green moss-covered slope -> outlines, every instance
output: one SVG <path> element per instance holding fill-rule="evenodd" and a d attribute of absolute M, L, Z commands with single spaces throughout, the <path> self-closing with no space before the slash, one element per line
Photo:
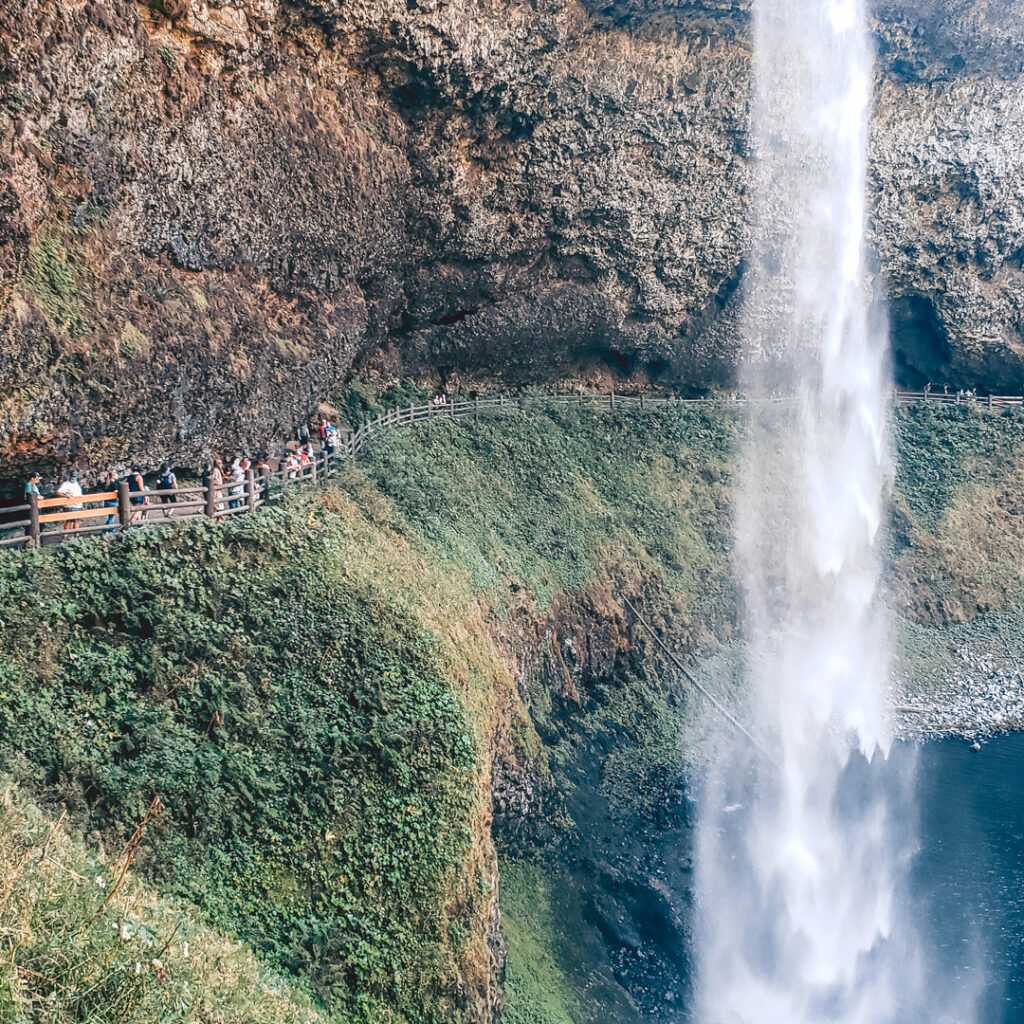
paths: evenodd
<path fill-rule="evenodd" d="M 51 813 L 64 811 L 93 848 L 120 849 L 157 794 L 165 810 L 144 838 L 132 871 L 247 941 L 268 964 L 307 987 L 327 1020 L 429 1024 L 486 1019 L 498 1000 L 493 987 L 495 862 L 490 833 L 491 760 L 499 755 L 526 765 L 539 784 L 567 794 L 552 828 L 569 835 L 591 814 L 612 830 L 667 813 L 655 798 L 675 786 L 675 751 L 692 740 L 685 693 L 660 683 L 657 663 L 625 670 L 617 587 L 642 598 L 649 617 L 695 659 L 716 659 L 732 641 L 736 607 L 730 572 L 730 465 L 740 429 L 728 407 L 648 411 L 558 412 L 467 422 L 435 422 L 388 436 L 326 488 L 289 495 L 275 506 L 223 526 L 196 523 L 0 557 L 0 770 Z M 961 410 L 901 413 L 891 549 L 895 600 L 919 644 L 940 647 L 949 630 L 1017 614 L 1024 535 L 1013 506 L 1019 487 L 1024 418 Z M 516 944 L 512 909 L 507 1020 L 526 1019 L 544 987 L 536 971 L 558 968 L 557 950 Z M 551 1021 L 591 1019 L 578 961 L 561 991 L 542 997 Z M 543 914 L 544 891 L 510 848 L 509 891 L 525 922 Z M 530 644 L 534 661 L 548 659 L 547 685 L 511 678 Z M 613 923 L 625 912 L 624 896 L 594 912 Z M 936 600 L 920 602 L 922 579 Z"/>
<path fill-rule="evenodd" d="M 502 886 L 502 923 L 508 946 L 508 958 L 505 976 L 506 1012 L 503 1019 L 506 1024 L 572 1024 L 576 1019 L 574 994 L 560 961 L 566 945 L 552 914 L 547 878 L 538 866 L 526 862 L 504 861 L 501 868 Z"/>
<path fill-rule="evenodd" d="M 373 559 L 379 536 L 340 494 L 319 494 L 221 531 L 211 524 L 138 534 L 120 543 L 80 543 L 3 562 L 0 596 L 6 619 L 0 673 L 0 764 L 42 799 L 66 805 L 74 821 L 109 838 L 129 836 L 155 794 L 166 808 L 143 846 L 138 867 L 171 892 L 198 903 L 215 921 L 247 938 L 272 964 L 306 980 L 340 1020 L 452 1020 L 451 993 L 472 968 L 466 963 L 469 937 L 480 930 L 490 877 L 473 822 L 484 763 L 483 726 L 472 705 L 475 666 L 471 649 L 456 656 L 439 628 L 414 611 L 415 596 L 439 584 L 411 557 L 390 579 L 386 562 L 402 560 L 396 544 Z M 456 623 L 459 613 L 442 599 L 438 616 Z"/>
<path fill-rule="evenodd" d="M 110 843 L 130 834 L 156 793 L 164 803 L 160 826 L 147 835 L 135 869 L 241 935 L 277 968 L 305 981 L 337 1020 L 445 1021 L 477 1018 L 486 1009 L 491 966 L 486 941 L 494 874 L 487 826 L 489 747 L 497 697 L 512 686 L 491 635 L 515 617 L 543 614 L 560 595 L 580 593 L 612 573 L 660 579 L 695 632 L 731 618 L 725 568 L 727 523 L 719 512 L 730 422 L 705 411 L 654 416 L 575 414 L 432 426 L 390 437 L 328 489 L 288 496 L 279 506 L 222 526 L 199 523 L 6 556 L 0 563 L 0 766 L 48 806 L 66 807 L 77 826 Z"/>

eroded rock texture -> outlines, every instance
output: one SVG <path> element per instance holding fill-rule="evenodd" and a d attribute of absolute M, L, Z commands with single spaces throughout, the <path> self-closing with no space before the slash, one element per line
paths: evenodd
<path fill-rule="evenodd" d="M 535 383 L 592 364 L 698 387 L 729 379 L 737 348 L 735 317 L 743 270 L 750 23 L 747 0 L 213 0 L 5 0 L 0 10 L 0 445 L 5 464 L 194 461 L 207 450 L 273 440 L 326 397 L 357 359 L 379 368 Z M 976 384 L 1004 391 L 1024 387 L 1021 278 L 1024 259 L 1024 14 L 1007 0 L 887 0 L 875 12 L 880 66 L 873 138 L 874 236 L 892 295 L 898 367 L 905 380 Z"/>

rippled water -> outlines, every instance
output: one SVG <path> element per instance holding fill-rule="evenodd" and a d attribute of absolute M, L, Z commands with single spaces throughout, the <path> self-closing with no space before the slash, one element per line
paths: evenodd
<path fill-rule="evenodd" d="M 1020 1024 L 1024 1019 L 1024 733 L 993 738 L 977 753 L 961 740 L 928 744 L 917 756 L 917 805 L 919 809 L 920 850 L 914 864 L 912 884 L 921 931 L 929 943 L 939 976 L 952 981 L 959 990 L 978 994 L 977 1019 L 987 1024 Z"/>

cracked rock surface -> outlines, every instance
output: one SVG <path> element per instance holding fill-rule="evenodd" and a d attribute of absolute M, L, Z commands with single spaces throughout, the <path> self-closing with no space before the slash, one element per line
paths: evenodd
<path fill-rule="evenodd" d="M 729 381 L 739 347 L 736 312 L 742 290 L 750 157 L 747 136 L 751 28 L 747 0 L 145 0 L 7 0 L 0 9 L 0 456 L 11 471 L 72 461 L 84 467 L 197 461 L 209 450 L 273 442 L 331 393 L 353 366 L 387 374 L 411 372 L 510 385 L 541 383 L 590 366 L 696 389 Z M 947 383 L 1010 392 L 1024 390 L 1024 12 L 1006 0 L 889 0 L 876 5 L 873 24 L 879 58 L 871 156 L 871 233 L 890 294 L 897 370 L 904 384 Z"/>

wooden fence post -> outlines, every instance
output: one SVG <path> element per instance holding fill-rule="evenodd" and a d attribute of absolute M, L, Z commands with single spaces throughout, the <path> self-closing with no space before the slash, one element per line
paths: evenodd
<path fill-rule="evenodd" d="M 248 502 L 248 506 L 249 512 L 255 512 L 256 508 L 256 496 L 255 475 L 251 466 L 246 472 L 246 483 Z"/>
<path fill-rule="evenodd" d="M 40 545 L 39 498 L 39 494 L 32 494 L 29 501 L 30 507 L 29 511 L 30 515 L 29 535 L 30 541 L 30 546 L 38 548 Z"/>
<path fill-rule="evenodd" d="M 642 412 L 645 408 L 645 398 L 643 393 L 641 391 L 640 398 L 640 408 Z"/>
<path fill-rule="evenodd" d="M 266 501 L 270 498 L 271 476 L 271 469 L 266 465 L 261 468 L 263 500 Z"/>
<path fill-rule="evenodd" d="M 129 493 L 130 492 L 129 485 L 127 480 L 122 480 L 118 486 L 118 512 L 119 524 L 122 531 L 126 530 L 130 527 L 131 513 L 131 509 Z"/>
<path fill-rule="evenodd" d="M 310 460 L 311 474 L 311 479 L 314 485 L 318 483 L 318 477 L 317 454 L 313 452 L 313 456 Z"/>
<path fill-rule="evenodd" d="M 987 405 L 990 410 L 993 406 L 993 397 L 991 393 L 987 396 Z"/>
<path fill-rule="evenodd" d="M 216 513 L 216 497 L 215 493 L 216 489 L 211 475 L 209 479 L 208 478 L 205 499 L 205 514 L 209 517 L 215 517 Z"/>
<path fill-rule="evenodd" d="M 609 398 L 609 404 L 610 410 L 614 411 L 615 407 L 615 393 L 613 388 L 610 393 Z"/>
<path fill-rule="evenodd" d="M 474 397 L 474 419 L 479 420 L 479 416 L 480 402 L 479 396 Z"/>

